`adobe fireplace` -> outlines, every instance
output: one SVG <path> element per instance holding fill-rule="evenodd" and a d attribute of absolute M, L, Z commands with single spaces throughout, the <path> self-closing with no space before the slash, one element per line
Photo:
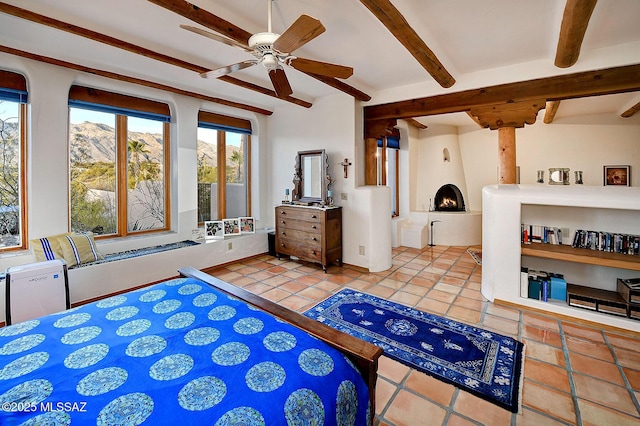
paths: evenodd
<path fill-rule="evenodd" d="M 456 185 L 450 184 L 446 184 L 441 186 L 436 193 L 434 201 L 434 211 L 460 211 L 464 212 L 465 210 L 464 198 L 461 191 Z"/>

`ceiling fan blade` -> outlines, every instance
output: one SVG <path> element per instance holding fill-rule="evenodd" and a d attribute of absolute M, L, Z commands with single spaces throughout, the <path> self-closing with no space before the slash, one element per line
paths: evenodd
<path fill-rule="evenodd" d="M 181 28 L 217 41 L 228 45 L 234 47 L 239 48 L 248 52 L 252 52 L 252 50 L 246 45 L 225 37 L 216 34 L 193 26 L 180 24 Z"/>
<path fill-rule="evenodd" d="M 200 74 L 201 77 L 206 78 L 217 78 L 231 73 L 237 71 L 256 65 L 259 61 L 256 59 L 252 59 L 230 65 L 222 67 Z"/>
<path fill-rule="evenodd" d="M 331 77 L 346 79 L 353 75 L 353 68 L 341 65 L 339 65 L 313 60 L 298 57 L 298 58 L 291 60 L 289 63 L 292 67 L 300 71 Z"/>
<path fill-rule="evenodd" d="M 321 34 L 326 30 L 322 23 L 317 19 L 303 14 L 283 33 L 278 38 L 274 43 L 273 47 L 278 51 L 282 53 L 290 53 L 312 40 Z"/>
<path fill-rule="evenodd" d="M 274 87 L 275 91 L 279 97 L 283 98 L 289 96 L 293 93 L 287 77 L 283 69 L 279 68 L 274 68 L 276 69 L 269 70 L 269 76 Z"/>

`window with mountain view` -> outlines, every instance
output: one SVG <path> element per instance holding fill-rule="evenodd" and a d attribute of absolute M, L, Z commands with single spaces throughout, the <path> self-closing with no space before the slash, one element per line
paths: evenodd
<path fill-rule="evenodd" d="M 25 208 L 25 196 L 23 182 L 23 177 L 25 170 L 24 148 L 26 143 L 26 104 L 27 98 L 26 81 L 22 75 L 4 71 L 0 71 L 0 230 L 0 251 L 13 249 L 26 248 L 26 233 L 24 227 L 26 213 Z"/>
<path fill-rule="evenodd" d="M 71 230 L 75 232 L 90 231 L 97 235 L 122 236 L 138 233 L 168 229 L 167 164 L 169 141 L 169 122 L 150 114 L 141 114 L 109 105 L 105 107 L 72 102 L 70 95 L 69 123 L 70 169 L 70 212 Z M 105 101 L 111 98 L 101 97 Z"/>
<path fill-rule="evenodd" d="M 250 125 L 248 121 L 235 119 L 201 111 L 199 115 L 199 122 L 197 135 L 198 179 L 198 221 L 201 223 L 205 221 L 250 215 L 249 186 L 249 157 Z M 235 120 L 230 122 L 224 120 Z"/>

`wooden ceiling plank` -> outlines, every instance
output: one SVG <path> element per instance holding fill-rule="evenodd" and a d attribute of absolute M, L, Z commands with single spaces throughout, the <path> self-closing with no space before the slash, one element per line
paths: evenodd
<path fill-rule="evenodd" d="M 0 45 L 0 51 L 17 56 L 74 70 L 139 85 L 195 98 L 223 105 L 248 111 L 268 116 L 272 115 L 272 111 L 240 103 L 201 94 L 150 81 L 111 72 L 88 67 L 20 50 Z"/>
<path fill-rule="evenodd" d="M 312 77 L 343 92 L 352 96 L 357 99 L 361 101 L 368 101 L 372 98 L 365 93 L 345 83 L 334 78 L 317 74 L 309 73 L 311 72 L 302 71 L 303 73 Z"/>
<path fill-rule="evenodd" d="M 455 80 L 432 51 L 409 24 L 404 17 L 392 3 L 388 0 L 360 0 L 363 5 L 367 7 L 370 11 L 396 38 L 414 57 L 423 67 L 442 87 L 447 88 L 451 87 L 455 82 Z"/>
<path fill-rule="evenodd" d="M 550 124 L 553 122 L 561 101 L 546 101 L 545 113 L 543 121 L 546 124 Z"/>
<path fill-rule="evenodd" d="M 564 11 L 561 26 L 555 60 L 555 66 L 562 68 L 572 67 L 577 61 L 580 53 L 582 43 L 593 11 L 598 0 L 567 0 Z"/>
<path fill-rule="evenodd" d="M 193 71 L 199 74 L 207 73 L 211 71 L 210 69 L 159 53 L 103 34 L 48 17 L 14 6 L 0 2 L 0 12 L 6 13 L 21 18 L 80 36 L 137 54 L 172 65 Z M 290 96 L 286 97 L 278 97 L 275 92 L 257 85 L 237 84 L 242 80 L 232 79 L 224 79 L 227 83 L 238 85 L 238 86 L 306 107 L 307 102 Z"/>
<path fill-rule="evenodd" d="M 374 120 L 415 117 L 468 111 L 473 107 L 482 105 L 533 100 L 543 98 L 547 100 L 559 100 L 640 91 L 640 64 L 635 64 L 599 70 L 583 72 L 551 77 L 498 85 L 489 87 L 389 103 L 385 104 L 366 106 L 364 112 L 365 120 Z"/>
<path fill-rule="evenodd" d="M 631 117 L 640 111 L 640 101 L 633 106 L 625 111 L 621 114 L 621 117 L 625 118 L 629 118 Z"/>
<path fill-rule="evenodd" d="M 428 128 L 428 126 L 424 124 L 413 118 L 406 118 L 403 120 L 407 121 L 408 124 L 419 129 L 423 130 Z"/>
<path fill-rule="evenodd" d="M 233 84 L 268 95 L 274 97 L 278 97 L 276 92 L 258 85 L 233 77 L 229 75 L 225 75 L 218 78 L 219 79 L 227 82 Z M 296 98 L 289 96 L 283 98 L 279 98 L 306 108 L 310 108 L 312 105 L 312 103 Z"/>

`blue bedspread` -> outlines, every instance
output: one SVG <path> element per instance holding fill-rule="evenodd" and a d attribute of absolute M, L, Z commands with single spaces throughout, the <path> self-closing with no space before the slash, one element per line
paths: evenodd
<path fill-rule="evenodd" d="M 161 425 L 165 424 L 188 425 L 306 425 L 319 424 L 364 425 L 368 415 L 368 390 L 357 370 L 341 353 L 298 329 L 192 278 L 179 278 L 60 313 L 0 329 L 0 425 L 35 424 Z"/>

